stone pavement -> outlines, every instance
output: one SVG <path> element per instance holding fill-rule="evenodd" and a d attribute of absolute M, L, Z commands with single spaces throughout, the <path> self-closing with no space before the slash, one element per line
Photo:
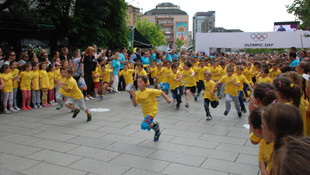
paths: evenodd
<path fill-rule="evenodd" d="M 75 120 L 71 118 L 72 114 L 68 109 L 64 108 L 58 111 L 53 107 L 22 112 L 15 114 L 0 114 L 0 175 L 19 175 L 23 174 L 36 175 L 116 175 L 159 175 L 163 174 L 180 175 L 196 175 L 200 174 L 217 175 L 237 174 L 256 175 L 259 169 L 257 160 L 258 146 L 254 146 L 249 142 L 248 135 L 249 130 L 242 126 L 247 123 L 248 112 L 242 118 L 238 118 L 232 103 L 232 111 L 224 118 L 225 103 L 222 99 L 217 109 L 210 109 L 214 119 L 206 122 L 202 98 L 200 97 L 196 103 L 191 98 L 190 108 L 185 108 L 183 102 L 179 111 L 175 109 L 175 103 L 167 104 L 162 97 L 158 99 L 159 111 L 155 119 L 160 122 L 162 134 L 158 142 L 153 142 L 154 131 L 147 132 L 140 129 L 140 124 L 143 118 L 141 107 L 133 107 L 127 92 L 122 92 L 118 94 L 110 94 L 105 96 L 103 102 L 96 99 L 86 102 L 87 108 L 107 108 L 111 111 L 99 113 L 93 113 L 93 120 L 87 124 L 85 113 L 81 112 Z"/>

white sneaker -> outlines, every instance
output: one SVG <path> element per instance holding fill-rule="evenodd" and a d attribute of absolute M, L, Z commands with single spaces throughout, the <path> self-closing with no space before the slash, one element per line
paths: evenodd
<path fill-rule="evenodd" d="M 39 104 L 38 104 L 38 108 L 44 108 Z"/>
<path fill-rule="evenodd" d="M 87 97 L 85 97 L 85 101 L 89 101 L 89 98 Z"/>
<path fill-rule="evenodd" d="M 16 106 L 17 107 L 14 107 L 15 110 L 20 111 L 21 109 Z"/>
<path fill-rule="evenodd" d="M 37 109 L 39 107 L 36 105 L 34 105 L 34 108 Z"/>
<path fill-rule="evenodd" d="M 2 112 L 5 114 L 11 114 L 11 112 L 6 109 Z"/>
<path fill-rule="evenodd" d="M 91 95 L 89 98 L 90 99 L 92 99 L 90 100 L 94 99 Z"/>
<path fill-rule="evenodd" d="M 13 108 L 12 109 L 11 107 L 10 112 L 17 113 L 18 111 Z"/>

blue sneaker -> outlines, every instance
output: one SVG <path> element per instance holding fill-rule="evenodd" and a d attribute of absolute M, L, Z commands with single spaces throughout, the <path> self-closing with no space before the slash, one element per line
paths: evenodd
<path fill-rule="evenodd" d="M 102 95 L 98 97 L 100 98 L 98 99 L 103 100 L 103 96 Z"/>
<path fill-rule="evenodd" d="M 157 142 L 158 141 L 161 134 L 161 132 L 159 126 L 159 122 L 155 122 L 156 125 L 155 125 L 153 129 L 155 132 L 154 137 L 154 141 Z"/>
<path fill-rule="evenodd" d="M 60 110 L 63 106 L 64 105 L 58 105 L 56 108 L 56 110 Z"/>

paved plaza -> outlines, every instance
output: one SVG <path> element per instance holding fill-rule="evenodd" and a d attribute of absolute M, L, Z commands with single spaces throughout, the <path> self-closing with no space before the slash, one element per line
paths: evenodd
<path fill-rule="evenodd" d="M 0 175 L 98 175 L 160 175 L 164 174 L 179 175 L 223 175 L 234 174 L 257 175 L 259 170 L 257 161 L 258 147 L 251 144 L 248 138 L 249 130 L 242 126 L 247 123 L 248 112 L 241 119 L 237 117 L 237 113 L 232 102 L 232 110 L 225 118 L 223 114 L 225 107 L 225 101 L 221 99 L 219 107 L 210 110 L 214 120 L 206 121 L 203 105 L 203 100 L 200 96 L 197 103 L 191 98 L 190 108 L 185 108 L 185 97 L 179 110 L 175 110 L 175 103 L 167 104 L 162 97 L 158 99 L 159 110 L 155 119 L 159 121 L 162 133 L 158 142 L 153 141 L 154 131 L 141 131 L 140 126 L 143 116 L 140 105 L 134 108 L 127 92 L 121 92 L 117 94 L 109 94 L 105 96 L 103 101 L 97 99 L 86 102 L 87 108 L 106 108 L 111 110 L 107 112 L 93 112 L 93 119 L 90 123 L 86 123 L 86 114 L 81 111 L 76 119 L 72 119 L 72 114 L 68 109 L 64 108 L 58 111 L 53 107 L 39 109 L 13 114 L 0 114 Z"/>

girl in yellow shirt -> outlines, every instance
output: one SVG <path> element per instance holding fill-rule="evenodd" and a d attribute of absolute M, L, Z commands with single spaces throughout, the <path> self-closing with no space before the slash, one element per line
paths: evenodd
<path fill-rule="evenodd" d="M 20 81 L 21 79 L 20 86 L 20 90 L 21 88 L 23 98 L 22 99 L 22 110 L 27 111 L 27 110 L 31 110 L 30 104 L 31 92 L 32 87 L 33 89 L 33 84 L 32 73 L 30 72 L 31 68 L 31 64 L 27 63 L 25 64 L 24 65 L 23 70 L 19 75 Z"/>
<path fill-rule="evenodd" d="M 40 105 L 41 101 L 41 95 L 39 83 L 39 66 L 37 62 L 33 62 L 32 64 L 32 68 L 31 75 L 32 73 L 32 78 L 34 85 L 32 89 L 31 96 L 32 94 L 32 103 L 34 108 L 42 108 L 41 103 Z"/>
<path fill-rule="evenodd" d="M 48 74 L 46 70 L 47 65 L 45 64 L 47 63 L 42 63 L 40 64 L 39 79 L 40 88 L 42 91 L 42 106 L 45 107 L 49 107 L 48 103 L 47 102 L 48 93 L 49 87 L 49 79 Z"/>
<path fill-rule="evenodd" d="M 56 105 L 55 100 L 55 93 L 54 95 L 55 88 L 54 90 L 55 86 L 55 66 L 52 64 L 51 63 L 48 67 L 48 71 L 49 85 L 49 89 L 48 87 L 49 91 L 48 90 L 49 97 L 49 101 L 51 105 Z"/>
<path fill-rule="evenodd" d="M 19 74 L 19 70 L 17 68 L 17 63 L 14 61 L 13 60 L 10 64 L 11 69 L 10 73 L 11 72 L 13 79 L 13 108 L 18 111 L 21 109 L 17 107 L 17 93 L 19 85 L 20 80 L 19 80 L 18 76 Z"/>
<path fill-rule="evenodd" d="M 149 89 L 147 88 L 148 80 L 146 76 L 139 76 L 137 80 L 137 84 L 139 89 L 135 94 L 134 89 L 132 89 L 131 94 L 133 98 L 133 106 L 136 107 L 140 102 L 144 118 L 144 119 L 141 124 L 141 129 L 150 131 L 148 130 L 152 129 L 155 131 L 154 140 L 154 141 L 158 141 L 159 137 L 161 134 L 159 126 L 159 122 L 153 122 L 153 120 L 158 110 L 158 106 L 155 97 L 158 96 L 162 95 L 168 104 L 171 103 L 172 100 L 168 98 L 164 92 L 160 90 L 153 89 Z"/>
<path fill-rule="evenodd" d="M 2 78 L 4 82 L 4 86 L 2 90 L 3 106 L 4 110 L 4 114 L 9 114 L 12 112 L 18 112 L 14 109 L 13 108 L 13 80 L 12 82 L 13 77 L 11 73 L 10 72 L 10 66 L 6 64 L 5 63 L 2 67 L 3 72 L 2 77 Z M 7 107 L 9 107 L 9 111 L 8 109 Z"/>

